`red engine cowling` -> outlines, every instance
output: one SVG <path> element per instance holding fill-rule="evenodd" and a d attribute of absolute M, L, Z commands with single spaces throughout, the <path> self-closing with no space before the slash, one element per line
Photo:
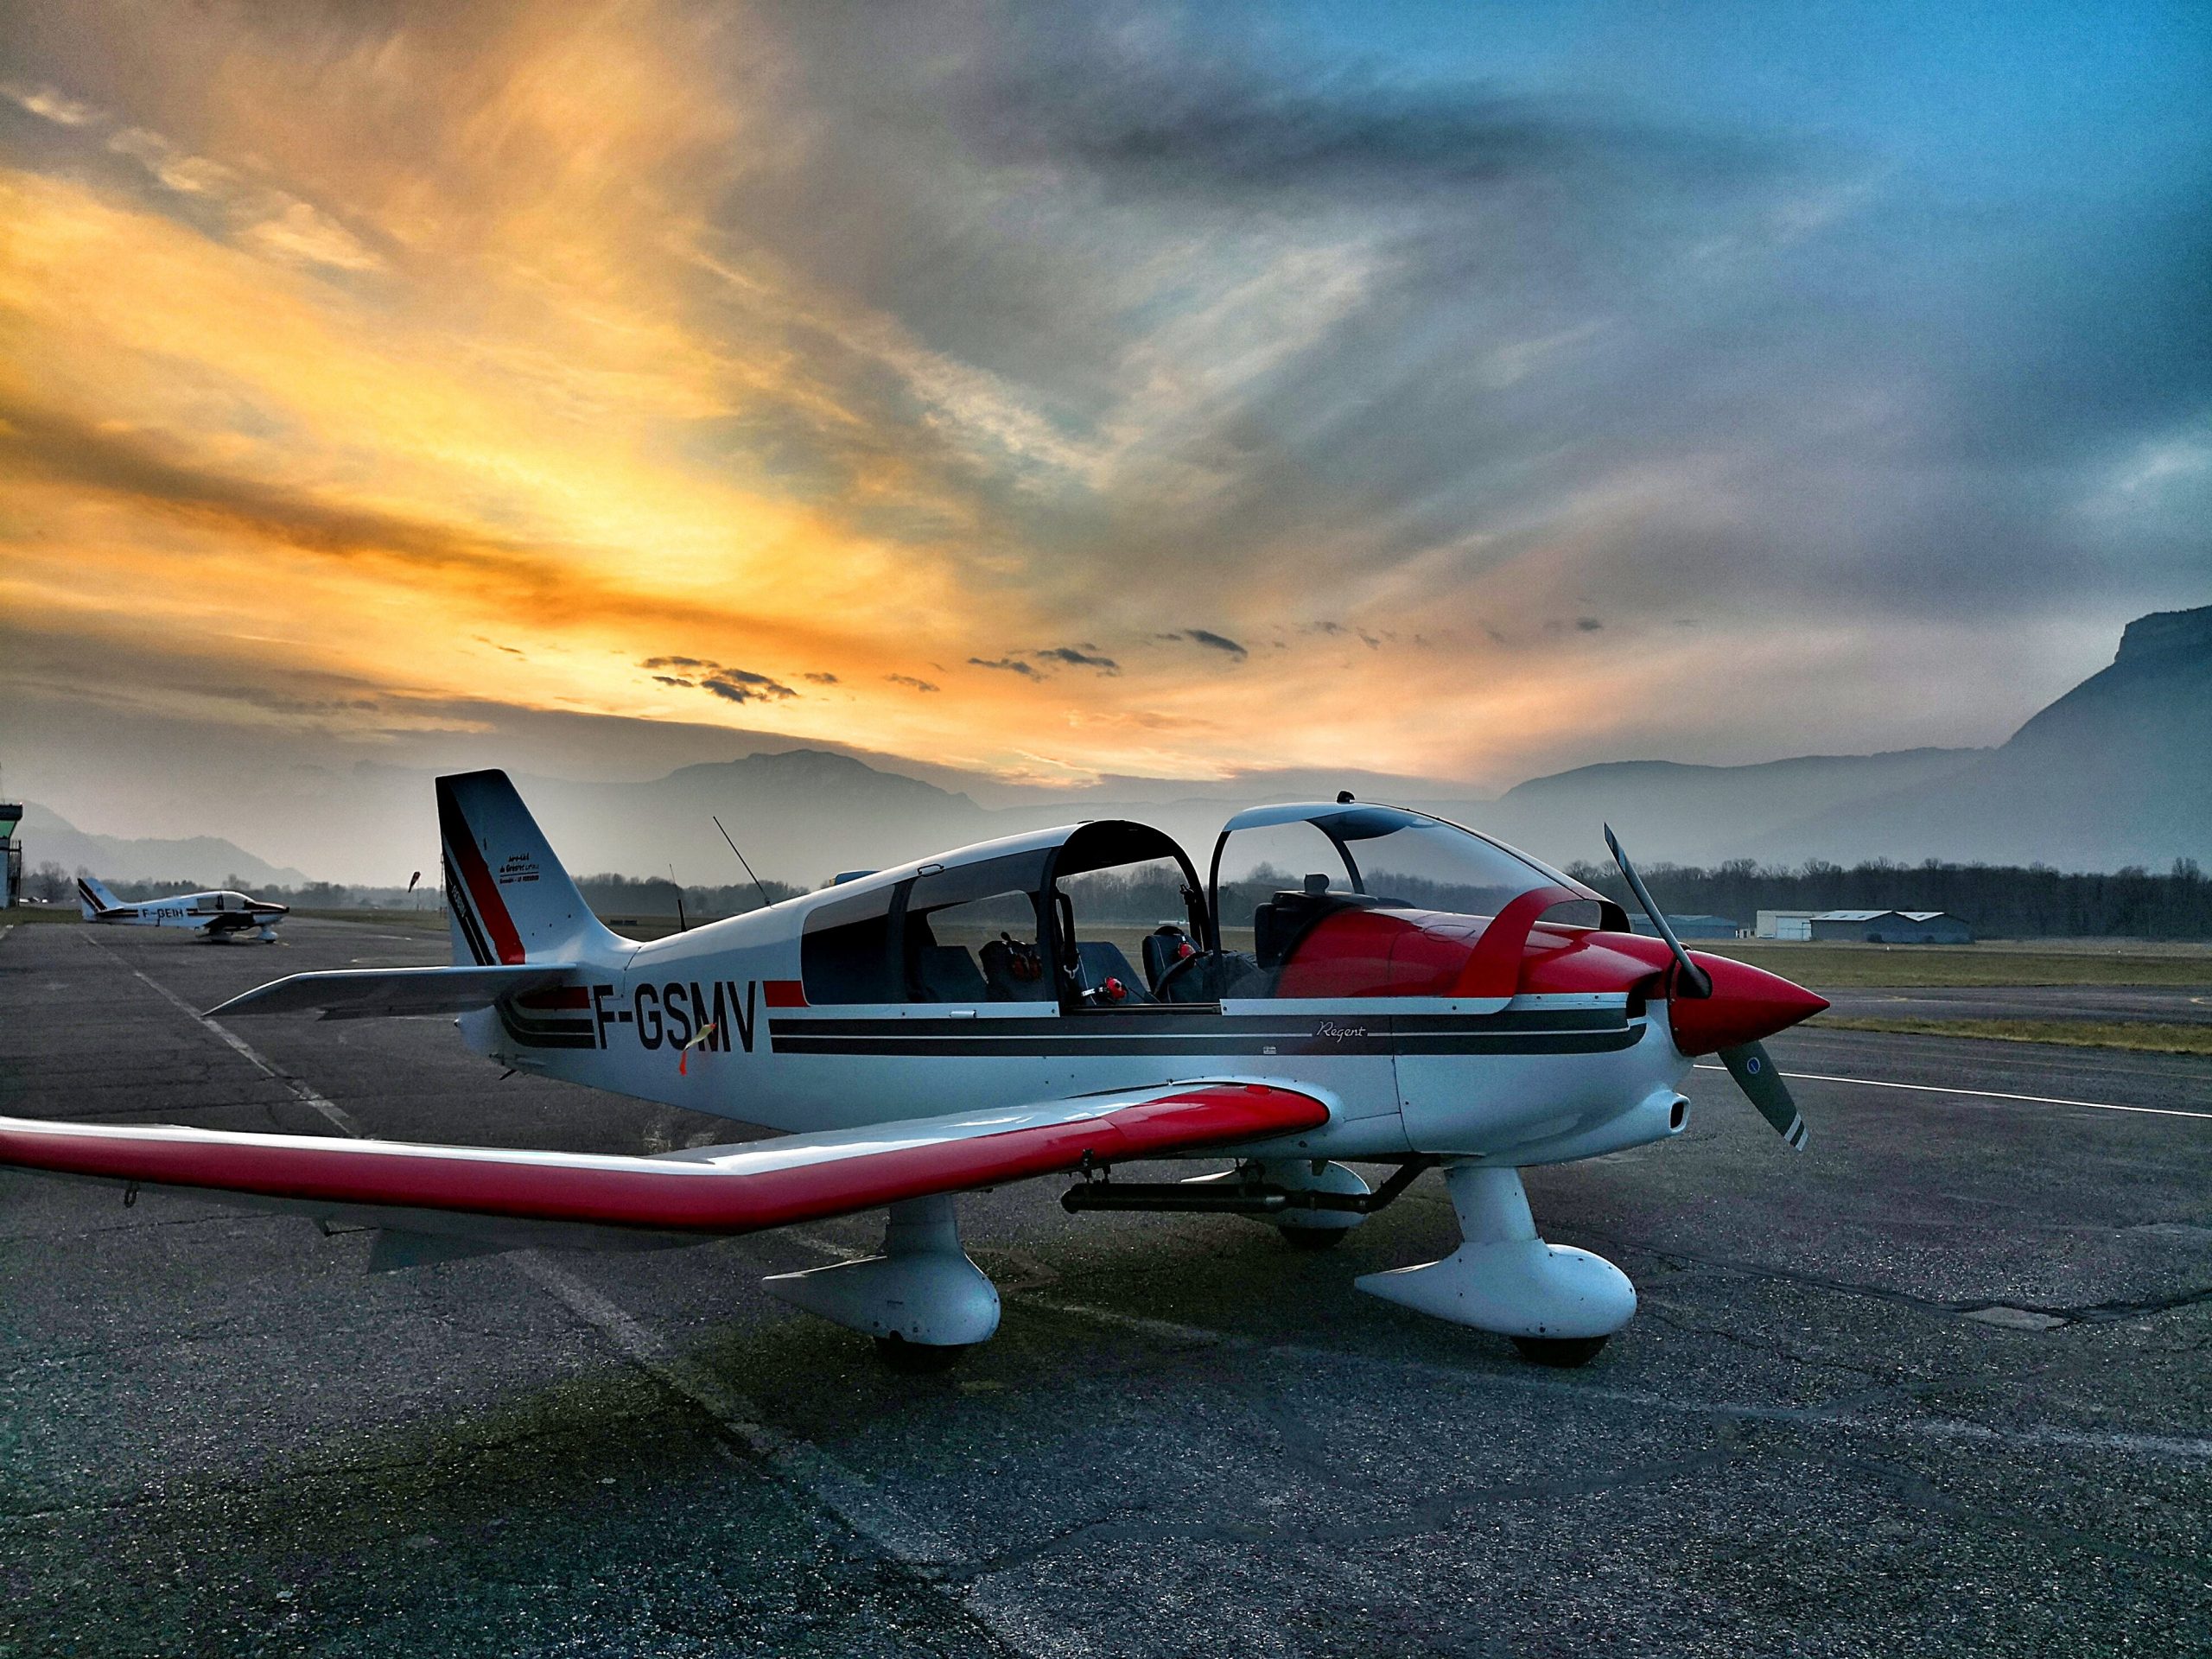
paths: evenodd
<path fill-rule="evenodd" d="M 1518 901 L 1495 918 L 1408 909 L 1341 911 L 1322 917 L 1296 944 L 1278 978 L 1274 994 L 1281 997 L 1484 996 L 1524 994 L 1623 993 L 1667 1001 L 1674 1044 L 1684 1054 L 1707 1054 L 1770 1035 L 1827 1008 L 1827 1000 L 1780 976 L 1731 959 L 1693 951 L 1691 958 L 1712 977 L 1713 995 L 1700 998 L 1679 994 L 1676 965 L 1665 941 L 1638 935 L 1558 925 L 1516 916 Z M 1501 973 L 1517 948 L 1518 961 L 1510 982 Z M 1548 903 L 1541 892 L 1523 898 Z M 1518 941 L 1504 936 L 1522 929 Z"/>

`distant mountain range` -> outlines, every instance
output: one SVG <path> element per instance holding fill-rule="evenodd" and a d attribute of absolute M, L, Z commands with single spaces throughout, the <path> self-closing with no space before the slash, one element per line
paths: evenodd
<path fill-rule="evenodd" d="M 1287 798 L 1330 798 L 1337 789 L 1421 807 L 1489 831 L 1558 863 L 1605 857 L 1599 825 L 1611 821 L 1641 861 L 1712 864 L 1738 856 L 1792 865 L 1809 859 L 2044 862 L 2067 869 L 2162 868 L 2180 856 L 2212 864 L 2212 607 L 2146 616 L 2127 626 L 2114 663 L 2039 713 L 1997 749 L 1921 749 L 1862 756 L 1814 756 L 1730 767 L 1638 760 L 1592 766 L 1528 781 L 1491 800 L 1446 783 L 1347 772 L 1251 772 L 1224 783 L 1115 778 L 1072 794 L 1026 790 L 917 762 L 912 767 L 957 788 L 909 774 L 899 759 L 794 748 L 683 768 L 645 784 L 517 778 L 563 858 L 576 874 L 608 871 L 721 886 L 742 875 L 709 817 L 718 815 L 760 874 L 813 885 L 843 869 L 875 868 L 950 847 L 1077 818 L 1139 817 L 1176 835 L 1203 868 L 1223 819 L 1243 805 Z M 379 767 L 318 789 L 335 879 L 373 859 L 397 884 L 435 847 L 429 775 Z M 34 806 L 22 830 L 29 856 L 127 879 L 175 875 L 287 886 L 306 880 L 221 840 L 147 841 L 86 835 Z"/>
<path fill-rule="evenodd" d="M 1795 861 L 1803 855 L 1778 850 L 1806 840 L 1826 818 L 1878 799 L 1936 790 L 1993 752 L 1985 750 L 1926 748 L 1864 756 L 1814 756 L 1735 766 L 1698 766 L 1662 761 L 1616 762 L 1592 766 L 1522 783 L 1494 802 L 1468 805 L 1466 822 L 1560 862 L 1582 857 L 1603 860 L 1602 825 L 1610 821 L 1636 858 L 1708 865 L 1745 855 Z"/>
<path fill-rule="evenodd" d="M 174 839 L 118 837 L 83 832 L 44 807 L 29 802 L 17 836 L 26 849 L 26 879 L 41 864 L 52 861 L 72 874 L 81 867 L 108 880 L 177 880 L 181 887 L 207 887 L 234 874 L 250 885 L 297 887 L 310 879 L 295 868 L 273 866 L 223 838 L 203 836 Z"/>
<path fill-rule="evenodd" d="M 1857 860 L 1870 856 L 1967 858 L 2005 863 L 2044 862 L 2062 868 L 2111 870 L 2135 864 L 2160 869 L 2183 855 L 2212 865 L 2212 607 L 2148 615 L 2127 625 L 2114 663 L 2031 718 L 2006 743 L 1924 789 L 1890 791 L 1796 825 L 1771 843 L 1753 842 L 1748 850 L 1766 855 Z"/>

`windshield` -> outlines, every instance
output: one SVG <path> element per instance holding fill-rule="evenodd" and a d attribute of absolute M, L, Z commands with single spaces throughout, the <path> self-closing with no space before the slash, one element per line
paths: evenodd
<path fill-rule="evenodd" d="M 1214 871 L 1217 886 L 1343 893 L 1366 897 L 1384 906 L 1490 915 L 1513 898 L 1536 887 L 1568 884 L 1559 874 L 1469 831 L 1425 816 L 1391 807 L 1350 805 L 1336 809 L 1262 809 L 1232 817 L 1217 846 Z"/>
<path fill-rule="evenodd" d="M 1348 804 L 1253 809 L 1230 819 L 1215 849 L 1211 907 L 1224 984 L 1217 995 L 1447 995 L 1464 984 L 1466 964 L 1491 921 L 1523 895 L 1547 889 L 1561 899 L 1551 919 L 1596 925 L 1600 920 L 1598 896 L 1534 860 L 1465 830 L 1420 813 L 1391 807 Z M 1545 906 L 1522 907 L 1516 925 L 1524 931 Z"/>

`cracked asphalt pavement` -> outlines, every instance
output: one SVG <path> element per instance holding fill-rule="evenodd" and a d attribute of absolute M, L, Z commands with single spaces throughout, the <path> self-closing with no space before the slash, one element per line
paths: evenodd
<path fill-rule="evenodd" d="M 1265 1227 L 1233 1217 L 1064 1215 L 1047 1181 L 963 1199 L 966 1240 L 1007 1296 L 1001 1334 L 942 1378 L 887 1375 L 859 1339 L 772 1301 L 758 1279 L 874 1248 L 873 1217 L 655 1255 L 488 1257 L 367 1276 L 368 1236 L 93 1185 L 0 1175 L 0 1655 L 364 1654 L 971 1655 L 2170 1654 L 2212 1651 L 2212 1122 L 2210 1064 L 1942 1038 L 1801 1031 L 1770 1045 L 1785 1071 L 1965 1093 L 1798 1081 L 1813 1147 L 1793 1155 L 1714 1071 L 1692 1073 L 1692 1127 L 1677 1142 L 1528 1174 L 1546 1236 L 1608 1254 L 1637 1281 L 1640 1315 L 1589 1368 L 1563 1374 L 1523 1364 L 1507 1344 L 1355 1294 L 1353 1277 L 1448 1252 L 1457 1230 L 1433 1174 L 1328 1254 L 1292 1253 Z M 410 1139 L 639 1152 L 740 1135 L 715 1120 L 491 1070 L 436 1021 L 235 1020 L 244 1053 L 165 995 L 200 1009 L 279 972 L 446 960 L 443 940 L 302 919 L 275 948 L 60 925 L 0 936 L 0 1111 L 24 1116 Z"/>

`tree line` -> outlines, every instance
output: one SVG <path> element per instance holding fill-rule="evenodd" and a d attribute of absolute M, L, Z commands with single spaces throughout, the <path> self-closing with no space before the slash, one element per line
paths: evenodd
<path fill-rule="evenodd" d="M 1710 868 L 1660 864 L 1640 871 L 1656 904 L 1670 913 L 1719 915 L 1751 927 L 1759 910 L 1882 909 L 1944 911 L 1963 920 L 1981 938 L 2119 937 L 2158 939 L 2212 939 L 2212 884 L 2194 859 L 2180 859 L 2163 874 L 2134 866 L 2107 874 L 2063 872 L 2049 867 L 1925 862 L 1911 866 L 1878 859 L 1850 867 L 1816 860 L 1796 868 L 1767 867 L 1743 859 Z M 1636 911 L 1636 903 L 1619 872 L 1610 865 L 1576 863 L 1567 873 Z"/>
<path fill-rule="evenodd" d="M 692 924 L 741 914 L 763 907 L 762 887 L 766 888 L 770 904 L 798 896 L 808 889 L 772 880 L 720 886 L 679 885 L 665 878 L 637 878 L 613 873 L 600 873 L 577 878 L 576 886 L 588 906 L 598 915 L 677 917 L 680 893 L 683 916 Z"/>
<path fill-rule="evenodd" d="M 199 876 L 101 880 L 119 901 L 132 903 L 204 891 L 238 891 L 258 899 L 304 909 L 402 907 L 418 903 L 428 908 L 443 907 L 441 890 L 422 887 L 410 895 L 404 887 L 350 887 L 325 881 L 310 881 L 296 887 L 260 885 L 232 872 L 213 883 Z M 79 866 L 73 875 L 56 861 L 42 861 L 23 876 L 23 896 L 46 903 L 76 903 L 75 876 L 97 876 L 87 867 Z"/>
<path fill-rule="evenodd" d="M 1748 929 L 1760 910 L 1891 909 L 1944 911 L 1964 920 L 1979 936 L 2000 938 L 2112 937 L 2162 939 L 2212 939 L 2212 881 L 2193 860 L 2183 859 L 2160 874 L 2136 866 L 2106 874 L 2063 872 L 2047 867 L 1871 861 L 1850 867 L 1819 861 L 1789 868 L 1737 861 L 1710 868 L 1659 864 L 1641 871 L 1656 904 L 1669 913 L 1721 915 Z M 1071 883 L 1078 918 L 1123 924 L 1181 918 L 1180 879 L 1157 866 L 1088 874 Z M 1478 914 L 1493 912 L 1500 896 L 1495 890 L 1451 887 L 1402 876 L 1377 874 L 1374 884 L 1390 887 L 1390 896 L 1417 906 Z M 1223 882 L 1222 909 L 1225 925 L 1249 925 L 1255 906 L 1300 881 L 1294 874 L 1263 867 L 1241 880 Z M 1567 873 L 1638 914 L 1638 906 L 1615 867 L 1578 862 Z M 1593 920 L 1594 906 L 1587 918 L 1560 909 L 1556 920 Z"/>
<path fill-rule="evenodd" d="M 1816 860 L 1797 867 L 1768 867 L 1744 859 L 1711 868 L 1657 864 L 1642 872 L 1656 903 L 1669 913 L 1719 915 L 1750 928 L 1759 910 L 1896 909 L 1944 911 L 1964 920 L 1982 938 L 2118 937 L 2158 939 L 2212 939 L 2212 880 L 2193 859 L 2181 859 L 2164 874 L 2133 866 L 2107 874 L 2062 872 L 2048 867 L 1871 861 L 1850 867 Z M 1183 916 L 1179 877 L 1159 866 L 1098 873 L 1073 882 L 1081 914 L 1096 921 L 1154 922 Z M 442 891 L 426 886 L 410 897 L 402 888 L 350 887 L 326 882 L 259 889 L 233 874 L 217 885 L 308 910 L 401 906 L 442 906 Z M 672 880 L 602 873 L 582 877 L 577 884 L 589 906 L 600 915 L 675 916 L 679 887 Z M 695 922 L 748 912 L 763 905 L 759 888 L 746 883 L 681 887 L 683 913 Z M 1277 889 L 1299 885 L 1292 875 L 1264 868 L 1223 886 L 1224 921 L 1236 926 Z M 1487 913 L 1496 895 L 1408 883 L 1424 888 L 1394 895 L 1428 906 Z M 51 860 L 26 874 L 25 895 L 50 902 L 74 902 L 73 880 Z M 108 882 L 119 899 L 133 902 L 209 887 L 197 878 Z M 1567 874 L 1636 911 L 1635 900 L 1615 868 L 1584 862 L 1567 866 Z M 803 887 L 772 880 L 764 882 L 772 903 L 800 895 Z"/>
<path fill-rule="evenodd" d="M 443 909 L 443 887 L 427 881 L 411 893 L 403 887 L 350 886 L 315 880 L 297 887 L 261 886 L 233 873 L 213 883 L 197 876 L 108 880 L 105 883 L 120 901 L 131 903 L 197 891 L 231 890 L 301 909 L 406 908 Z M 604 873 L 582 877 L 576 883 L 588 905 L 597 913 L 675 917 L 677 913 L 677 886 L 668 880 Z M 687 886 L 680 889 L 684 915 L 693 922 L 747 912 L 764 904 L 759 887 L 747 883 L 728 886 Z M 24 874 L 24 896 L 48 903 L 76 903 L 74 879 L 58 861 L 46 861 Z M 798 895 L 806 889 L 772 880 L 764 882 L 772 903 Z M 80 867 L 75 875 L 95 874 Z"/>

